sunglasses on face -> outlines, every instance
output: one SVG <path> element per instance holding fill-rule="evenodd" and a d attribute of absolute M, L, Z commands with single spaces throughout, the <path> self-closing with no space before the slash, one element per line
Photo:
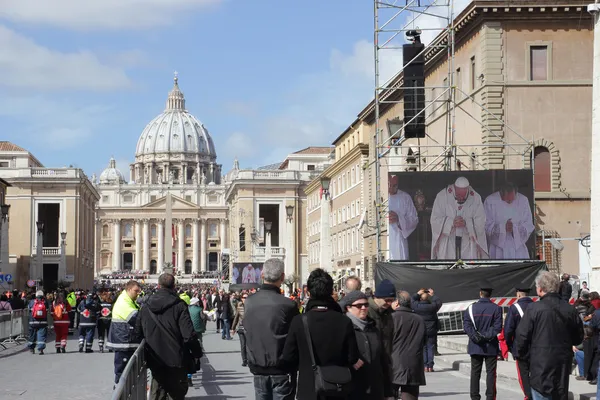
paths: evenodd
<path fill-rule="evenodd" d="M 369 307 L 369 304 L 367 303 L 361 303 L 357 304 L 352 304 L 351 307 L 358 308 L 358 309 L 365 308 L 365 309 Z"/>

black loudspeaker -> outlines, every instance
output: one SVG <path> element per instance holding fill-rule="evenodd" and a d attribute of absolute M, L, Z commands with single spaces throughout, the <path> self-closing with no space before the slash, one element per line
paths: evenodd
<path fill-rule="evenodd" d="M 403 44 L 404 76 L 403 87 L 404 91 L 404 134 L 405 138 L 425 138 L 425 114 L 423 111 L 425 107 L 424 72 L 424 55 L 422 52 L 425 46 L 421 43 Z"/>

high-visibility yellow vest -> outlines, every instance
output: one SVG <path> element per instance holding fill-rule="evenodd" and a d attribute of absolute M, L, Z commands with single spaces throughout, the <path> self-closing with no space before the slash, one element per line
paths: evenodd
<path fill-rule="evenodd" d="M 67 295 L 67 300 L 70 306 L 73 308 L 76 306 L 76 296 L 74 292 L 72 292 Z"/>

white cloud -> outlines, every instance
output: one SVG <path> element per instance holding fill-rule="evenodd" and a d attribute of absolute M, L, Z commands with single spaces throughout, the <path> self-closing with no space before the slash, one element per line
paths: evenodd
<path fill-rule="evenodd" d="M 331 53 L 330 63 L 332 70 L 339 71 L 343 74 L 348 77 L 362 76 L 364 79 L 368 79 L 374 82 L 374 70 L 375 66 L 374 57 L 374 44 L 365 40 L 361 40 L 353 45 L 353 50 L 351 54 L 345 54 L 339 50 L 335 49 Z M 380 80 L 381 85 L 395 75 L 402 67 L 403 59 L 401 50 L 393 49 L 383 49 L 379 51 L 380 58 L 379 63 Z"/>
<path fill-rule="evenodd" d="M 421 29 L 429 29 L 422 32 L 421 39 L 423 43 L 428 44 L 445 29 L 448 23 L 447 16 L 448 18 L 448 6 L 443 7 L 430 7 L 426 12 L 433 15 L 419 15 L 411 26 L 419 27 Z M 465 9 L 467 5 L 471 3 L 471 0 L 454 0 L 454 19 Z M 436 2 L 438 4 L 445 4 L 444 0 Z"/>
<path fill-rule="evenodd" d="M 69 89 L 110 90 L 131 86 L 131 82 L 122 69 L 104 64 L 92 53 L 88 51 L 82 51 L 70 53 L 55 51 L 42 46 L 30 39 L 20 35 L 4 26 L 0 25 L 0 86 L 27 88 L 39 90 Z"/>
<path fill-rule="evenodd" d="M 258 108 L 257 104 L 253 102 L 236 101 L 232 101 L 225 104 L 225 107 L 227 111 L 234 115 L 239 116 L 252 118 L 257 116 L 258 112 Z"/>
<path fill-rule="evenodd" d="M 245 132 L 234 132 L 226 139 L 224 147 L 220 150 L 219 155 L 223 155 L 227 159 L 232 159 L 236 158 L 245 160 L 250 159 L 263 152 L 258 145 L 255 138 L 253 138 Z M 225 170 L 229 169 L 232 165 L 225 165 Z"/>
<path fill-rule="evenodd" d="M 193 10 L 206 8 L 219 3 L 223 0 L 55 0 L 51 1 L 35 0 L 0 0 L 0 19 L 6 19 L 19 24 L 45 25 L 82 31 L 101 30 L 131 30 L 152 28 L 173 25 L 185 18 Z"/>

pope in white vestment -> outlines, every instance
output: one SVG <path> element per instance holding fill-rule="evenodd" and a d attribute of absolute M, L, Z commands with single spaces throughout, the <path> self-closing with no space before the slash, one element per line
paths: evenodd
<path fill-rule="evenodd" d="M 485 228 L 486 216 L 480 195 L 471 188 L 468 180 L 464 177 L 459 177 L 454 184 L 448 186 L 438 193 L 434 201 L 430 222 L 432 230 L 432 247 L 431 260 L 452 260 L 461 259 L 466 260 L 489 259 Z"/>
<path fill-rule="evenodd" d="M 486 231 L 489 248 L 490 259 L 531 259 L 526 243 L 533 232 L 535 228 L 529 201 L 526 197 L 518 192 L 515 186 L 511 184 L 508 184 L 499 191 L 492 194 L 485 199 L 484 206 L 487 218 L 486 225 Z"/>
<path fill-rule="evenodd" d="M 418 215 L 412 199 L 410 195 L 398 189 L 398 177 L 394 175 L 389 178 L 389 198 L 388 202 L 389 214 L 389 238 L 390 260 L 408 260 L 409 256 L 408 242 L 407 239 L 413 232 L 416 228 L 418 224 Z"/>

